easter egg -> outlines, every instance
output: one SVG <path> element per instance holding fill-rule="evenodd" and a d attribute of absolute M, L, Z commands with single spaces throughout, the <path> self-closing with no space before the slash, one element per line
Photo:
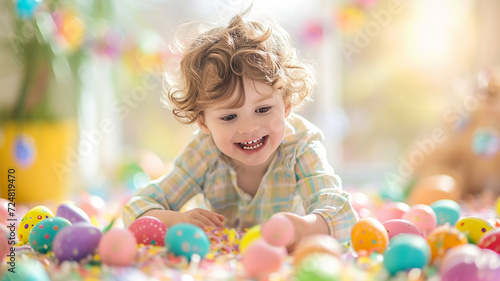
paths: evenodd
<path fill-rule="evenodd" d="M 447 225 L 442 225 L 444 226 L 439 226 L 430 233 L 426 238 L 431 250 L 431 263 L 434 264 L 436 263 L 439 264 L 448 250 L 454 247 L 468 243 L 467 238 L 464 233 L 454 227 Z"/>
<path fill-rule="evenodd" d="M 10 238 L 10 232 L 5 225 L 1 224 L 0 225 L 0 257 L 6 257 L 7 253 L 10 251 L 10 247 L 8 241 L 9 236 Z"/>
<path fill-rule="evenodd" d="M 377 214 L 377 218 L 380 222 L 384 223 L 386 221 L 394 219 L 400 219 L 403 217 L 404 213 L 408 212 L 411 208 L 406 203 L 400 202 L 391 201 L 386 203 L 378 210 Z"/>
<path fill-rule="evenodd" d="M 450 225 L 455 225 L 459 218 L 461 213 L 461 209 L 460 205 L 456 202 L 448 199 L 442 199 L 444 200 L 439 200 L 431 204 L 430 207 L 435 211 L 437 221 L 437 225 L 443 225 L 447 223 Z"/>
<path fill-rule="evenodd" d="M 128 266 L 133 264 L 137 255 L 138 251 L 137 244 L 136 240 L 132 233 L 127 229 L 117 228 L 113 228 L 108 231 L 102 235 L 102 237 L 99 242 L 98 251 L 101 261 L 106 264 L 112 266 Z"/>
<path fill-rule="evenodd" d="M 54 217 L 54 215 L 50 209 L 44 206 L 36 206 L 28 211 L 24 216 L 19 224 L 18 231 L 18 236 L 20 241 L 26 243 L 29 241 L 29 234 L 31 230 L 36 224 L 45 219 Z"/>
<path fill-rule="evenodd" d="M 494 228 L 486 220 L 476 217 L 464 217 L 456 223 L 455 227 L 464 233 L 467 237 L 470 243 L 477 244 L 482 236 L 488 231 Z"/>
<path fill-rule="evenodd" d="M 250 245 L 242 256 L 241 261 L 243 268 L 249 277 L 261 279 L 265 279 L 268 275 L 274 272 L 278 271 L 281 266 L 283 260 L 286 255 L 286 251 L 284 247 L 275 247 L 270 245 L 261 238 L 259 238 Z"/>
<path fill-rule="evenodd" d="M 351 241 L 353 249 L 357 252 L 363 251 L 367 251 L 369 253 L 375 251 L 379 253 L 383 253 L 388 245 L 389 239 L 388 234 L 384 226 L 379 221 L 374 218 L 367 217 L 365 218 L 360 218 L 353 228 L 351 234 Z"/>
<path fill-rule="evenodd" d="M 53 217 L 46 219 L 42 220 L 33 227 L 30 232 L 29 237 L 29 242 L 32 248 L 36 251 L 40 253 L 46 253 L 52 250 L 53 241 L 56 235 L 64 228 L 72 224 L 67 219 L 58 217 Z"/>
<path fill-rule="evenodd" d="M 263 224 L 261 229 L 262 237 L 266 242 L 273 246 L 280 247 L 285 246 L 293 239 L 294 235 L 294 227 L 292 222 L 285 216 L 281 214 L 276 214 L 278 215 L 273 215 L 270 219 Z"/>
<path fill-rule="evenodd" d="M 85 193 L 81 195 L 80 201 L 78 205 L 89 217 L 98 217 L 104 212 L 106 205 L 103 199 L 97 195 L 90 194 L 86 193 Z"/>
<path fill-rule="evenodd" d="M 392 275 L 396 274 L 398 272 L 414 268 L 422 268 L 428 264 L 430 260 L 430 248 L 426 241 L 422 236 L 413 234 L 401 234 L 392 238 L 387 249 L 383 255 L 383 264 L 387 271 Z"/>
<path fill-rule="evenodd" d="M 192 254 L 197 254 L 203 259 L 208 252 L 210 245 L 209 239 L 203 230 L 197 226 L 192 224 L 184 223 L 180 223 L 174 225 L 168 229 L 165 238 L 165 245 L 170 252 L 177 256 L 184 256 L 190 261 Z"/>
<path fill-rule="evenodd" d="M 11 205 L 13 209 L 14 207 L 14 205 L 9 201 L 3 198 L 0 198 L 0 224 L 7 225 L 7 220 L 9 217 L 8 212 L 9 202 Z"/>
<path fill-rule="evenodd" d="M 409 211 L 403 215 L 403 219 L 404 219 L 414 224 L 420 231 L 424 236 L 431 232 L 435 228 L 437 224 L 437 220 L 436 215 L 431 207 L 423 204 L 418 204 L 411 206 Z"/>
<path fill-rule="evenodd" d="M 76 205 L 68 203 L 63 203 L 58 206 L 58 208 L 56 211 L 56 216 L 59 217 L 65 218 L 71 222 L 73 224 L 79 222 L 89 222 L 91 221 L 89 216 L 81 209 L 76 206 Z"/>
<path fill-rule="evenodd" d="M 79 261 L 89 256 L 93 256 L 99 244 L 102 234 L 100 230 L 89 222 L 78 222 L 66 227 L 59 232 L 54 239 L 52 247 L 55 257 L 60 261 Z"/>
<path fill-rule="evenodd" d="M 496 228 L 486 232 L 479 240 L 477 244 L 480 248 L 493 250 L 494 251 L 499 254 L 500 254 L 500 228 Z"/>
<path fill-rule="evenodd" d="M 306 237 L 302 240 L 293 254 L 293 263 L 296 268 L 299 265 L 303 259 L 310 255 L 319 253 L 323 254 L 327 254 L 336 257 L 337 259 L 341 257 L 342 252 L 341 247 L 339 243 L 336 239 L 329 235 L 325 234 L 315 234 Z"/>
<path fill-rule="evenodd" d="M 259 224 L 252 227 L 245 232 L 242 237 L 240 241 L 240 253 L 244 254 L 243 253 L 247 250 L 245 249 L 258 238 L 261 238 L 261 225 Z"/>
<path fill-rule="evenodd" d="M 27 259 L 21 259 L 15 262 L 15 273 L 10 272 L 4 275 L 1 280 L 4 281 L 49 281 L 51 280 L 43 264 L 37 260 L 29 258 Z"/>
<path fill-rule="evenodd" d="M 438 174 L 436 175 L 428 176 L 423 178 L 418 181 L 412 189 L 409 195 L 408 200 L 411 204 L 420 204 L 429 205 L 439 200 L 445 199 L 449 199 L 457 202 L 460 198 L 460 191 L 454 178 L 448 175 L 442 174 Z"/>
<path fill-rule="evenodd" d="M 389 239 L 399 234 L 406 233 L 421 235 L 419 230 L 416 228 L 414 224 L 406 220 L 400 219 L 393 219 L 387 221 L 383 223 L 383 225 L 387 231 Z"/>
<path fill-rule="evenodd" d="M 157 218 L 149 216 L 144 216 L 137 219 L 131 223 L 128 229 L 132 232 L 138 244 L 150 245 L 165 246 L 165 237 L 167 229 L 164 223 Z"/>
<path fill-rule="evenodd" d="M 306 257 L 299 265 L 295 267 L 295 280 L 300 281 L 342 281 L 341 275 L 342 267 L 339 259 L 331 255 L 323 253 L 316 253 Z"/>
<path fill-rule="evenodd" d="M 481 281 L 487 281 L 500 280 L 500 256 L 491 250 L 485 249 L 481 249 L 475 245 L 471 244 L 464 244 L 450 249 L 445 255 L 438 271 L 442 281 L 468 280 Z"/>

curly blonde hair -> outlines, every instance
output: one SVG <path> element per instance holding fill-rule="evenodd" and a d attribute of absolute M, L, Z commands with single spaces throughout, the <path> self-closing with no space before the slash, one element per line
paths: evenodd
<path fill-rule="evenodd" d="M 200 117 L 205 109 L 217 103 L 229 100 L 237 88 L 239 95 L 233 105 L 238 108 L 244 104 L 243 77 L 247 77 L 252 80 L 261 82 L 280 90 L 286 104 L 298 106 L 311 95 L 315 82 L 312 68 L 298 57 L 296 50 L 292 47 L 290 38 L 287 32 L 278 25 L 271 23 L 266 25 L 255 21 L 248 21 L 244 19 L 246 11 L 233 17 L 227 27 L 217 27 L 201 34 L 185 48 L 178 40 L 177 45 L 181 47 L 182 57 L 180 64 L 180 77 L 176 80 L 166 79 L 167 90 L 165 95 L 167 99 L 166 104 L 171 108 L 176 119 L 183 123 L 190 124 L 195 123 Z"/>

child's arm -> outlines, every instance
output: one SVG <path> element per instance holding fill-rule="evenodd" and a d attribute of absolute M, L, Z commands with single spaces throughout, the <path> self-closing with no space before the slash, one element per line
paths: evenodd
<path fill-rule="evenodd" d="M 209 226 L 218 227 L 224 227 L 224 217 L 221 215 L 204 209 L 197 208 L 184 212 L 179 212 L 168 210 L 150 210 L 144 213 L 142 216 L 150 216 L 158 218 L 160 220 L 168 227 L 178 223 L 190 223 L 198 226 L 202 228 Z"/>

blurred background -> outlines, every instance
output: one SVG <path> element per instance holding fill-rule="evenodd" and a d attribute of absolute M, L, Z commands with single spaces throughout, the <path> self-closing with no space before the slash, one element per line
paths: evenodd
<path fill-rule="evenodd" d="M 126 200 L 142 184 L 167 172 L 174 158 L 190 137 L 195 127 L 178 123 L 161 102 L 163 92 L 162 75 L 164 67 L 175 63 L 179 58 L 168 47 L 181 24 L 194 21 L 212 24 L 226 24 L 231 17 L 249 6 L 250 1 L 238 0 L 140 0 L 4 0 L 0 6 L 0 173 L 16 169 L 16 198 L 21 202 L 74 199 L 86 193 Z M 250 16 L 255 19 L 277 21 L 288 31 L 301 56 L 315 64 L 318 83 L 312 101 L 298 111 L 323 129 L 331 163 L 348 187 L 387 185 L 388 176 L 399 168 L 414 140 L 427 137 L 450 120 L 443 113 L 462 114 L 461 104 L 481 82 L 481 73 L 500 62 L 500 2 L 493 0 L 307 0 L 254 0 Z M 1 181 L 1 197 L 6 197 L 7 185 Z"/>

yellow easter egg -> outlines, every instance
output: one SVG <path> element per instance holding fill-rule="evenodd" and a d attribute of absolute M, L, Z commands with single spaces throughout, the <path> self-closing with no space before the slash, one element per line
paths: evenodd
<path fill-rule="evenodd" d="M 36 224 L 45 219 L 54 217 L 54 215 L 50 209 L 44 206 L 36 206 L 28 211 L 24 216 L 19 224 L 18 229 L 18 237 L 20 242 L 27 243 L 29 240 L 29 235 L 31 230 Z"/>
<path fill-rule="evenodd" d="M 493 229 L 493 226 L 485 220 L 477 217 L 464 217 L 458 221 L 455 227 L 464 233 L 467 237 L 470 243 L 477 244 L 482 236 L 489 230 Z"/>
<path fill-rule="evenodd" d="M 261 237 L 261 225 L 259 224 L 252 227 L 245 233 L 241 239 L 240 244 L 240 253 L 243 254 L 250 244 L 252 244 L 256 239 Z"/>
<path fill-rule="evenodd" d="M 500 197 L 498 197 L 496 201 L 496 208 L 497 216 L 500 217 Z"/>
<path fill-rule="evenodd" d="M 352 246 L 355 251 L 359 253 L 365 251 L 368 253 L 377 252 L 383 254 L 389 242 L 389 239 L 387 231 L 381 222 L 371 217 L 366 217 L 364 218 L 360 218 L 358 222 L 354 226 L 351 233 L 351 240 Z"/>
<path fill-rule="evenodd" d="M 440 263 L 445 254 L 449 249 L 459 245 L 466 244 L 468 243 L 467 236 L 466 238 L 465 234 L 456 228 L 448 225 L 442 225 L 433 230 L 426 238 L 431 250 L 431 263 Z"/>

